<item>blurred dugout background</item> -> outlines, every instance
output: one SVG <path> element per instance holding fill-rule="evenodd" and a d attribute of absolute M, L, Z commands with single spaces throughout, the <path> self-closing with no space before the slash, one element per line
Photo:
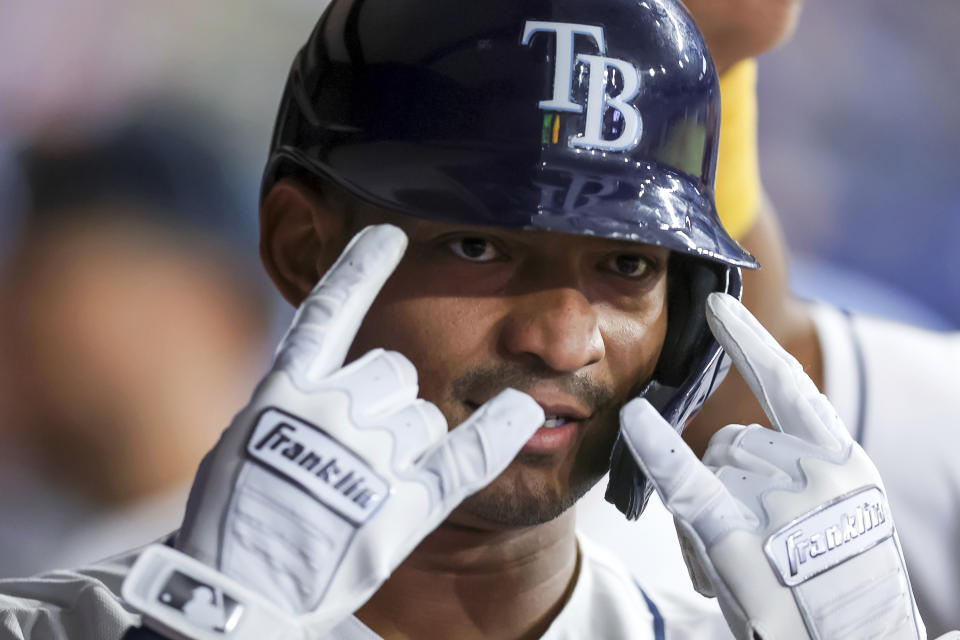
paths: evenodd
<path fill-rule="evenodd" d="M 0 576 L 23 574 L 97 559 L 177 526 L 193 469 L 249 392 L 290 313 L 256 264 L 257 189 L 275 112 L 290 61 L 322 10 L 323 1 L 263 0 L 132 2 L 128 0 L 38 0 L 0 3 L 0 453 Z M 945 329 L 960 325 L 960 218 L 954 212 L 960 191 L 955 154 L 960 144 L 960 74 L 953 41 L 960 28 L 960 9 L 950 0 L 932 0 L 919 4 L 849 0 L 842 3 L 808 2 L 793 41 L 760 59 L 761 172 L 793 250 L 797 291 L 844 306 Z"/>
<path fill-rule="evenodd" d="M 956 328 L 960 322 L 960 184 L 957 157 L 960 140 L 960 63 L 955 40 L 960 28 L 960 5 L 950 0 L 930 0 L 912 3 L 860 0 L 830 2 L 808 0 L 793 40 L 761 58 L 758 85 L 762 177 L 782 220 L 793 253 L 795 289 L 810 296 L 824 298 L 842 307 L 864 310 L 939 328 Z"/>

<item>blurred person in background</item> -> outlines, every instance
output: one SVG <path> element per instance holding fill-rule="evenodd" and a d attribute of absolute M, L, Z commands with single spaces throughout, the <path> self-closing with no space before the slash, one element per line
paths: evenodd
<path fill-rule="evenodd" d="M 186 495 L 199 461 L 244 399 L 267 352 L 268 306 L 261 278 L 249 261 L 254 240 L 237 225 L 238 206 L 223 161 L 185 128 L 153 117 L 114 127 L 98 135 L 64 144 L 40 139 L 15 157 L 20 178 L 6 181 L 22 203 L 15 250 L 6 259 L 0 279 L 0 406 L 3 410 L 6 445 L 0 455 L 0 576 L 22 575 L 94 561 L 121 549 L 146 543 L 174 529 L 182 519 Z"/>
<path fill-rule="evenodd" d="M 744 273 L 744 303 L 795 357 L 836 408 L 844 423 L 874 461 L 884 478 L 893 511 L 901 523 L 899 532 L 918 605 L 931 637 L 960 625 L 955 604 L 960 597 L 960 564 L 957 559 L 960 524 L 960 473 L 955 466 L 953 453 L 960 440 L 952 403 L 960 377 L 960 333 L 931 331 L 866 315 L 846 312 L 831 304 L 806 302 L 790 292 L 788 245 L 776 211 L 761 183 L 757 135 L 756 56 L 788 39 L 795 26 L 801 2 L 758 2 L 751 0 L 685 0 L 707 40 L 721 76 L 723 110 L 717 185 L 718 210 L 725 226 L 763 265 L 760 271 Z M 663 567 L 660 586 L 679 595 L 687 588 L 678 555 L 663 554 L 667 543 L 636 545 L 636 530 L 625 526 L 617 513 L 602 503 L 602 492 L 595 489 L 579 507 L 589 515 L 580 519 L 584 532 L 612 547 L 634 572 L 649 575 L 649 566 Z M 731 423 L 771 425 L 740 373 L 732 371 L 682 436 L 700 456 L 718 426 Z M 637 526 L 644 527 L 647 541 L 668 532 L 670 516 L 654 501 Z"/>

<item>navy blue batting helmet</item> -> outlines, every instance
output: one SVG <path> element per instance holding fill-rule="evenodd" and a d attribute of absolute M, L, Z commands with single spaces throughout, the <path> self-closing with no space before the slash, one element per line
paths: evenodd
<path fill-rule="evenodd" d="M 280 107 L 261 193 L 285 175 L 311 175 L 335 183 L 363 201 L 410 216 L 452 222 L 592 235 L 663 246 L 671 249 L 667 338 L 654 377 L 642 392 L 679 432 L 696 412 L 729 367 L 704 321 L 705 297 L 714 290 L 740 296 L 740 267 L 756 268 L 756 261 L 725 232 L 717 215 L 713 190 L 720 116 L 719 86 L 712 60 L 692 18 L 676 0 L 485 0 L 463 3 L 444 0 L 333 0 L 294 61 Z M 613 452 L 607 498 L 632 519 L 641 513 L 651 488 L 618 438 Z"/>

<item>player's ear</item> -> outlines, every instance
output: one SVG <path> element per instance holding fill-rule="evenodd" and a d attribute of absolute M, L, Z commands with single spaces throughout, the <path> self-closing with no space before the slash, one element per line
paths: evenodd
<path fill-rule="evenodd" d="M 260 251 L 261 259 L 270 277 L 286 300 L 297 307 L 319 279 L 334 262 L 346 245 L 348 238 L 347 219 L 343 211 L 317 190 L 295 179 L 283 178 L 275 183 L 263 199 L 260 218 Z"/>

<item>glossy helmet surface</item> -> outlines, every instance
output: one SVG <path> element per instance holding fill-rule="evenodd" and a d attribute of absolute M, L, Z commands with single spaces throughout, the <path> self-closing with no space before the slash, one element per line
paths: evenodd
<path fill-rule="evenodd" d="M 728 368 L 704 321 L 705 297 L 711 290 L 740 295 L 740 267 L 754 268 L 758 264 L 724 230 L 717 215 L 713 191 L 720 113 L 719 87 L 713 64 L 702 37 L 685 9 L 675 0 L 482 0 L 462 4 L 444 0 L 333 0 L 293 63 L 281 103 L 263 183 L 263 194 L 283 175 L 311 175 L 334 182 L 363 201 L 410 216 L 452 222 L 600 236 L 664 246 L 671 250 L 668 336 L 653 380 L 643 392 L 679 432 L 696 412 Z M 607 498 L 631 518 L 638 517 L 652 489 L 618 440 L 613 453 Z"/>

